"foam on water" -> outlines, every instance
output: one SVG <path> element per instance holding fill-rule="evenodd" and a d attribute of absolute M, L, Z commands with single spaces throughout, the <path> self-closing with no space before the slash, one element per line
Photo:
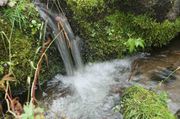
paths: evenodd
<path fill-rule="evenodd" d="M 64 97 L 58 96 L 54 98 L 56 99 L 49 99 L 44 102 L 48 103 L 48 110 L 47 118 L 55 118 L 53 117 L 61 118 L 62 115 L 66 115 L 69 119 L 105 119 L 103 118 L 109 119 L 107 118 L 114 119 L 121 119 L 121 114 L 117 113 L 114 113 L 112 109 L 115 104 L 119 102 L 119 95 L 117 94 L 110 93 L 110 87 L 115 84 L 118 84 L 124 86 L 124 87 L 131 84 L 127 81 L 129 73 L 130 67 L 131 62 L 129 58 L 124 60 L 116 60 L 109 62 L 90 64 L 84 67 L 84 70 L 78 71 L 76 72 L 74 76 L 67 76 L 57 75 L 50 83 L 49 81 L 49 86 L 52 85 L 52 86 L 59 83 L 57 82 L 61 82 L 59 86 L 68 87 L 70 87 L 70 89 L 73 93 L 68 95 Z M 58 92 L 58 90 L 56 90 L 56 95 Z M 62 89 L 62 87 L 60 88 L 58 89 Z M 52 102 L 49 101 L 52 100 Z"/>

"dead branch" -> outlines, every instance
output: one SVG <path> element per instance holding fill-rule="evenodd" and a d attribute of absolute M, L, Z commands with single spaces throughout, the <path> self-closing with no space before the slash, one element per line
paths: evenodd
<path fill-rule="evenodd" d="M 17 113 L 15 113 L 11 110 L 11 106 L 12 100 L 8 93 L 9 87 L 9 81 L 6 82 L 5 94 L 5 98 L 7 105 L 8 110 L 7 111 L 12 114 L 15 118 L 17 118 L 19 117 L 15 114 Z"/>
<path fill-rule="evenodd" d="M 42 48 L 40 57 L 38 62 L 37 65 L 34 76 L 34 78 L 31 89 L 31 102 L 34 104 L 36 101 L 35 94 L 36 86 L 38 81 L 39 73 L 40 75 L 41 66 L 43 58 L 43 57 L 47 58 L 45 52 L 46 54 L 46 49 L 51 45 L 51 41 L 52 41 L 49 37 L 47 42 L 43 44 L 43 48 Z"/>

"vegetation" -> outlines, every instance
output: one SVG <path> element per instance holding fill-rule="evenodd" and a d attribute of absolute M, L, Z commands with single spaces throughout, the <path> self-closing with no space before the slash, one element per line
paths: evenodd
<path fill-rule="evenodd" d="M 175 119 L 175 117 L 169 110 L 166 103 L 167 99 L 167 97 L 166 93 L 164 93 L 156 94 L 155 92 L 142 88 L 144 87 L 137 86 L 133 86 L 131 87 L 126 89 L 124 92 L 122 96 L 122 100 L 120 104 L 120 109 L 116 107 L 117 111 L 121 111 L 123 114 L 124 119 L 162 119 Z"/>
<path fill-rule="evenodd" d="M 11 22 L 11 24 L 12 24 L 16 25 L 14 26 L 19 28 L 23 31 L 27 33 L 32 32 L 34 33 L 34 31 L 28 31 L 32 29 L 29 27 L 36 27 L 36 32 L 40 27 L 40 23 L 42 22 L 38 19 L 39 17 L 39 15 L 34 6 L 31 2 L 27 0 L 23 0 L 19 1 L 15 0 L 14 6 L 6 8 L 6 7 L 1 8 L 1 11 L 3 15 L 1 15 L 5 18 L 4 19 Z M 32 30 L 34 30 L 33 28 Z"/>
<path fill-rule="evenodd" d="M 31 102 L 30 104 L 26 104 L 24 107 L 24 112 L 21 116 L 22 119 L 44 119 L 45 118 L 43 112 L 44 114 L 44 110 L 39 107 L 35 107 Z"/>
<path fill-rule="evenodd" d="M 95 11 L 97 13 L 104 9 L 101 8 L 103 8 L 105 3 L 104 0 L 84 0 L 86 1 L 80 0 L 67 0 L 67 3 L 71 8 L 74 13 L 74 14 L 78 15 L 75 17 L 81 18 L 79 19 L 84 18 L 85 18 L 89 16 L 93 16 Z"/>
<path fill-rule="evenodd" d="M 15 3 L 17 4 L 11 8 L 12 7 L 5 8 L 1 8 L 1 13 L 2 11 L 3 16 L 1 16 L 1 22 L 0 26 L 1 26 L 0 30 L 1 34 L 1 41 L 0 39 L 1 44 L 5 44 L 1 47 L 1 55 L 0 60 L 1 58 L 1 63 L 7 63 L 10 65 L 10 69 L 14 74 L 19 81 L 26 82 L 26 80 L 27 76 L 31 74 L 31 70 L 30 61 L 33 61 L 37 47 L 38 47 L 38 42 L 34 36 L 36 32 L 38 35 L 38 30 L 40 30 L 41 21 L 40 21 L 37 13 L 32 4 L 26 1 L 27 0 L 23 0 Z M 30 27 L 35 25 L 31 22 L 33 21 L 37 21 L 37 23 L 35 27 L 36 30 Z M 6 53 L 6 56 L 2 55 Z"/>
<path fill-rule="evenodd" d="M 141 48 L 145 47 L 146 50 L 152 47 L 161 47 L 167 44 L 170 40 L 174 38 L 180 30 L 180 18 L 178 18 L 173 22 L 166 20 L 159 22 L 154 18 L 147 14 L 142 14 L 136 15 L 132 13 L 122 11 L 117 8 L 110 8 L 112 7 L 107 5 L 113 5 L 113 1 L 104 3 L 102 9 L 98 9 L 93 11 L 94 10 L 88 10 L 88 5 L 81 1 L 75 3 L 78 4 L 74 6 L 70 5 L 70 7 L 74 13 L 74 19 L 78 25 L 79 23 L 81 36 L 85 41 L 87 52 L 84 53 L 84 57 L 88 60 L 92 61 L 97 60 L 104 60 L 122 57 L 125 52 L 130 51 L 130 46 L 135 49 L 131 50 L 132 51 L 139 51 L 139 47 L 133 47 L 133 45 L 127 45 L 126 41 L 133 44 L 135 42 L 129 42 L 129 39 L 134 39 L 131 41 L 136 41 L 137 39 L 141 39 L 144 47 L 140 46 Z M 73 0 L 69 0 L 68 3 L 71 1 L 73 4 Z M 87 9 L 85 10 L 80 10 L 78 9 Z M 80 5 L 83 4 L 83 6 Z"/>
<path fill-rule="evenodd" d="M 21 85 L 25 88 L 27 88 L 23 86 L 26 86 L 27 80 L 26 80 L 28 76 L 33 77 L 33 71 L 32 62 L 35 63 L 37 62 L 37 59 L 40 54 L 41 44 L 43 44 L 43 38 L 38 35 L 43 35 L 43 34 L 39 32 L 44 32 L 43 29 L 43 24 L 41 20 L 40 22 L 40 18 L 39 15 L 34 6 L 32 3 L 26 0 L 22 0 L 20 1 L 15 1 L 15 5 L 12 7 L 4 7 L 0 8 L 1 13 L 0 20 L 0 47 L 1 45 L 0 54 L 0 70 L 1 68 L 0 73 L 1 77 L 3 74 L 3 69 L 4 69 L 2 65 L 5 63 L 9 64 L 11 68 L 11 74 L 13 71 L 13 73 L 17 80 L 16 84 Z M 53 50 L 48 51 L 50 56 L 52 56 L 52 52 L 56 52 L 54 56 L 53 61 L 50 60 L 49 63 L 50 68 L 51 68 L 47 74 L 47 69 L 48 68 L 43 68 L 42 73 L 46 71 L 40 78 L 41 81 L 44 81 L 50 78 L 58 72 L 62 71 L 61 67 L 54 66 L 54 61 L 58 62 L 57 63 L 61 61 L 58 55 L 57 50 L 54 48 L 55 46 L 51 48 Z M 43 67 L 47 66 L 43 63 Z"/>
<path fill-rule="evenodd" d="M 28 118 L 33 118 L 37 116 L 42 116 L 42 110 L 38 110 L 40 109 L 30 105 L 37 103 L 35 99 L 35 94 L 34 87 L 38 84 L 35 83 L 36 79 L 40 79 L 41 83 L 48 79 L 52 78 L 56 73 L 62 71 L 61 65 L 55 66 L 53 62 L 60 62 L 56 49 L 52 46 L 48 52 L 51 57 L 54 52 L 56 52 L 56 55 L 53 55 L 54 58 L 48 62 L 48 58 L 42 58 L 40 61 L 39 57 L 45 57 L 45 53 L 42 53 L 44 44 L 44 28 L 45 28 L 43 23 L 40 19 L 39 15 L 34 6 L 30 1 L 24 0 L 19 1 L 14 1 L 13 5 L 11 6 L 0 7 L 0 80 L 0 101 L 5 100 L 7 104 L 8 108 L 7 112 L 10 112 L 14 117 L 19 118 L 21 115 L 23 119 L 27 118 L 27 116 L 32 115 Z M 19 98 L 14 96 L 20 93 L 27 92 L 28 89 L 28 105 L 23 107 L 22 103 L 19 102 Z M 51 69 L 47 73 L 47 66 L 48 68 L 47 61 L 49 64 Z M 33 75 L 40 72 L 41 69 L 43 75 Z M 9 115 L 5 115 L 7 119 Z M 36 65 L 38 63 L 43 65 Z M 22 111 L 25 111 L 23 115 Z M 17 90 L 21 90 L 20 92 Z M 32 89 L 29 88 L 32 87 Z M 34 110 L 32 111 L 29 110 Z"/>
<path fill-rule="evenodd" d="M 23 119 L 44 118 L 43 109 L 36 106 L 35 91 L 38 80 L 39 79 L 41 83 L 50 78 L 59 72 L 64 73 L 63 65 L 56 48 L 53 44 L 50 48 L 51 42 L 45 47 L 46 42 L 44 36 L 45 36 L 44 31 L 46 28 L 43 22 L 39 19 L 39 14 L 32 3 L 28 0 L 8 0 L 9 4 L 3 7 L 0 7 L 0 79 L 0 99 L 6 100 L 8 110 L 14 117 Z M 86 61 L 106 60 L 110 59 L 119 58 L 126 54 L 132 54 L 141 51 L 148 50 L 153 47 L 161 47 L 167 44 L 172 39 L 173 39 L 180 30 L 180 18 L 178 18 L 174 21 L 170 21 L 166 20 L 159 22 L 148 13 L 138 15 L 131 12 L 122 11 L 116 4 L 117 0 L 66 0 L 67 4 L 73 13 L 74 17 L 71 19 L 79 27 L 75 28 L 80 32 L 80 36 L 84 39 L 84 49 L 83 56 Z M 125 119 L 137 118 L 138 119 L 173 119 L 175 118 L 168 110 L 166 102 L 167 96 L 163 94 L 159 94 L 159 95 L 152 91 L 150 91 L 138 86 L 134 86 L 125 90 L 120 105 L 120 110 L 124 115 Z M 14 93 L 17 89 L 21 89 L 28 90 L 28 99 L 26 105 L 22 105 L 17 97 L 14 97 Z M 127 4 L 129 0 L 124 0 L 125 4 Z"/>

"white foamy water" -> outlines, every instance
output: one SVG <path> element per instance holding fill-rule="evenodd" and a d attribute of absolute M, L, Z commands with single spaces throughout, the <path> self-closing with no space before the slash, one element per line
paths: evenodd
<path fill-rule="evenodd" d="M 150 62 L 151 60 L 146 59 L 139 60 L 142 64 L 138 66 L 139 70 L 135 69 L 140 73 L 133 76 L 130 82 L 128 82 L 128 78 L 129 78 L 132 61 L 138 57 L 140 59 L 141 55 L 136 57 L 126 58 L 122 60 L 115 60 L 107 62 L 99 63 L 95 63 L 86 65 L 82 70 L 75 72 L 74 76 L 69 76 L 57 75 L 52 81 L 48 82 L 47 88 L 46 92 L 50 92 L 48 96 L 43 100 L 45 105 L 47 106 L 47 112 L 46 119 L 65 119 L 61 116 L 65 116 L 69 119 L 122 119 L 122 114 L 113 112 L 113 107 L 118 104 L 120 100 L 120 96 L 118 92 L 123 88 L 138 84 L 146 88 L 156 89 L 158 83 L 151 80 L 152 74 L 148 73 L 152 71 L 156 71 L 157 64 Z M 179 95 L 178 90 L 174 90 L 173 87 L 178 88 L 179 86 L 179 72 L 176 76 L 177 79 L 169 83 L 168 85 L 164 84 L 158 92 L 164 90 L 169 94 L 170 98 L 168 105 L 172 112 L 175 113 L 179 108 L 179 100 L 177 99 Z M 143 83 L 144 79 L 146 83 Z M 144 61 L 148 60 L 148 62 Z M 159 72 L 161 73 L 161 69 Z"/>
<path fill-rule="evenodd" d="M 50 99 L 45 99 L 46 104 L 47 103 L 48 109 L 47 118 L 51 119 L 54 118 L 61 118 L 62 115 L 64 115 L 69 119 L 121 119 L 122 117 L 120 113 L 115 113 L 112 109 L 115 105 L 115 104 L 119 103 L 119 94 L 110 93 L 110 92 L 112 85 L 120 85 L 123 87 L 127 87 L 125 86 L 132 85 L 127 81 L 129 74 L 130 66 L 131 62 L 129 58 L 124 60 L 116 60 L 109 62 L 99 63 L 93 64 L 89 64 L 85 66 L 83 71 L 77 71 L 74 76 L 66 76 L 58 75 L 47 85 L 51 86 L 55 86 L 55 83 L 59 89 L 55 91 L 56 95 L 55 97 L 53 96 L 52 95 Z M 57 94 L 61 92 L 63 88 L 67 88 L 68 86 L 72 92 L 70 94 L 63 97 L 61 95 L 57 96 Z"/>

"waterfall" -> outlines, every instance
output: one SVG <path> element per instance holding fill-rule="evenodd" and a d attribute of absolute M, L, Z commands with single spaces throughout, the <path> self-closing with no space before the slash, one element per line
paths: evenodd
<path fill-rule="evenodd" d="M 73 75 L 75 69 L 81 69 L 82 67 L 82 62 L 78 45 L 77 40 L 78 42 L 79 38 L 75 36 L 69 23 L 66 17 L 63 13 L 54 13 L 50 10 L 45 8 L 39 1 L 36 1 L 35 4 L 42 18 L 47 24 L 48 27 L 52 30 L 52 34 L 55 39 L 55 43 L 59 51 L 63 61 L 66 71 L 68 75 Z"/>

